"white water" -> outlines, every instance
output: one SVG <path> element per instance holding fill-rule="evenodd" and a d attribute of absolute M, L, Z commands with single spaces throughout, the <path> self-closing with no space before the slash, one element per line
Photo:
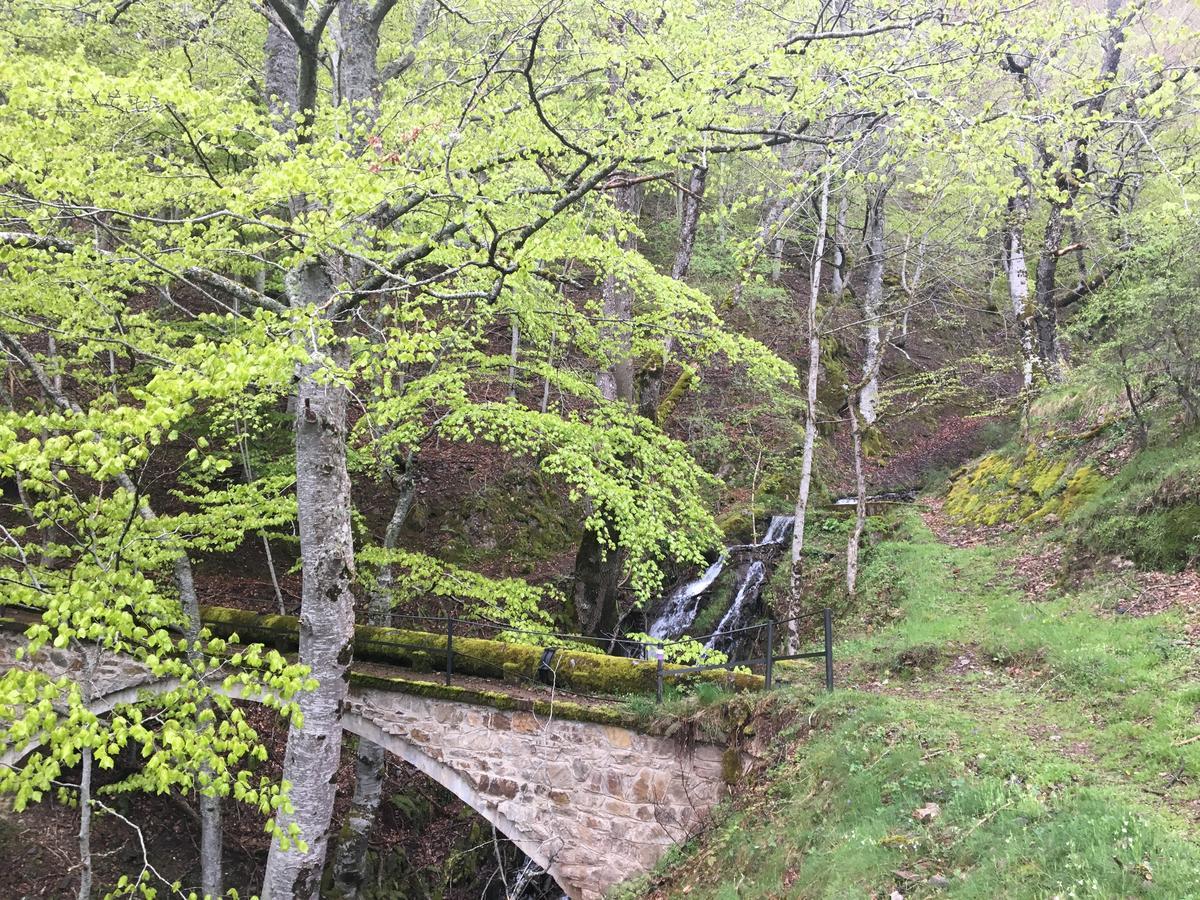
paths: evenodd
<path fill-rule="evenodd" d="M 778 515 L 772 517 L 766 533 L 760 543 L 764 545 L 783 543 L 794 525 L 795 517 L 791 515 Z"/>
<path fill-rule="evenodd" d="M 743 620 L 752 610 L 753 605 L 757 600 L 763 583 L 766 577 L 766 567 L 762 561 L 755 560 L 749 567 L 729 608 L 721 620 L 714 634 L 705 645 L 709 649 L 728 646 L 736 639 L 732 636 L 724 633 L 741 627 L 745 624 Z"/>
<path fill-rule="evenodd" d="M 648 634 L 657 638 L 665 638 L 678 636 L 689 626 L 696 616 L 700 597 L 712 584 L 721 573 L 727 560 L 727 553 L 722 553 L 720 557 L 697 579 L 682 586 L 672 593 L 664 606 L 662 614 L 649 627 Z"/>
<path fill-rule="evenodd" d="M 649 627 L 647 633 L 656 638 L 673 638 L 682 635 L 695 619 L 701 598 L 723 571 L 731 553 L 766 546 L 775 546 L 785 542 L 794 524 L 794 515 L 773 515 L 762 539 L 754 544 L 729 546 L 721 555 L 700 577 L 680 587 L 669 596 L 659 616 Z M 736 611 L 739 616 L 748 599 L 751 604 L 757 599 L 757 591 L 765 577 L 765 568 L 761 562 L 756 561 L 749 567 L 739 583 L 735 585 L 734 599 L 718 630 L 722 630 L 726 619 Z M 755 579 L 756 568 L 759 573 L 756 584 L 751 584 Z"/>

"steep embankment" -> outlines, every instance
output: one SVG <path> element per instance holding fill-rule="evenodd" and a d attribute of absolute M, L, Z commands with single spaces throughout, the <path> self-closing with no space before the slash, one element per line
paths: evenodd
<path fill-rule="evenodd" d="M 843 616 L 838 646 L 840 691 L 814 705 L 776 745 L 779 760 L 701 835 L 663 867 L 659 881 L 630 892 L 653 898 L 906 897 L 1196 896 L 1200 879 L 1200 660 L 1195 595 L 1186 589 L 1196 574 L 1139 573 L 1123 563 L 1079 571 L 1063 564 L 1062 542 L 1086 540 L 1089 509 L 1114 483 L 1097 466 L 1096 483 L 1080 497 L 1082 456 L 1057 470 L 1057 461 L 1027 481 L 1008 475 L 1010 486 L 1055 506 L 1039 518 L 1052 524 L 1077 502 L 1070 529 L 1043 535 L 1010 522 L 975 527 L 947 519 L 940 502 L 874 526 L 875 539 L 865 577 L 864 608 Z M 1165 578 L 1178 578 L 1179 591 L 1164 591 L 1168 602 L 1147 602 L 1145 594 Z"/>

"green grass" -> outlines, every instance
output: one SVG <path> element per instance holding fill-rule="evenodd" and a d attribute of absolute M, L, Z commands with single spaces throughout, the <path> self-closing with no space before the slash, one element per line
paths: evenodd
<path fill-rule="evenodd" d="M 787 897 L 943 896 L 970 898 L 1129 897 L 1200 898 L 1200 848 L 1186 805 L 1200 798 L 1200 742 L 1184 743 L 1196 734 L 1200 699 L 1196 654 L 1177 640 L 1181 624 L 1167 615 L 1141 620 L 1100 614 L 1111 605 L 1108 585 L 1087 587 L 1032 604 L 1013 586 L 1003 566 L 1009 551 L 989 548 L 955 549 L 942 544 L 911 514 L 872 552 L 863 577 L 876 622 L 881 607 L 891 610 L 882 628 L 840 641 L 836 649 L 851 687 L 815 703 L 812 734 L 788 743 L 779 764 L 720 815 L 713 830 L 666 861 L 661 879 L 665 896 L 722 900 Z M 965 653 L 984 668 L 964 673 L 950 668 Z M 934 802 L 941 812 L 922 822 L 913 812 Z"/>
<path fill-rule="evenodd" d="M 1179 569 L 1200 557 L 1200 430 L 1139 453 L 1077 513 L 1072 546 L 1076 552 L 1087 555 L 1106 554 L 1125 556 L 1144 568 Z"/>

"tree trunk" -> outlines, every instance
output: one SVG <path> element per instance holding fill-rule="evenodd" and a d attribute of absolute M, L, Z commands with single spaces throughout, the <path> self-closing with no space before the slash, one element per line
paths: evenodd
<path fill-rule="evenodd" d="M 856 485 L 856 511 L 855 524 L 847 543 L 846 583 L 848 595 L 852 597 L 856 594 L 857 581 L 859 566 L 859 551 L 866 518 L 866 485 L 863 466 L 862 439 L 860 424 L 856 408 L 858 404 L 857 391 L 851 391 L 847 397 L 848 413 L 851 431 Z"/>
<path fill-rule="evenodd" d="M 762 229 L 763 239 L 771 265 L 771 283 L 778 283 L 782 273 L 782 256 L 784 245 L 784 241 L 780 234 L 783 220 L 790 204 L 789 200 L 781 195 L 771 202 L 764 216 Z"/>
<path fill-rule="evenodd" d="M 689 272 L 697 235 L 703 197 L 706 186 L 708 170 L 705 163 L 693 166 L 687 190 L 681 193 L 682 205 L 680 220 L 679 240 L 671 271 L 672 279 L 683 280 Z M 642 374 L 639 392 L 639 408 L 643 416 L 661 424 L 663 420 L 660 402 L 665 366 L 673 348 L 673 336 L 669 335 L 664 339 L 662 358 L 650 361 Z"/>
<path fill-rule="evenodd" d="M 80 823 L 78 831 L 78 840 L 81 873 L 78 900 L 90 900 L 93 883 L 93 869 L 91 847 L 93 752 L 91 747 L 84 747 L 81 751 L 81 771 L 78 803 L 80 814 Z M 91 704 L 93 697 L 92 686 L 94 682 L 94 676 L 99 660 L 99 647 L 95 645 L 89 647 L 85 645 L 83 649 L 85 661 L 84 676 L 81 682 L 81 698 L 86 707 Z"/>
<path fill-rule="evenodd" d="M 78 900 L 90 900 L 93 880 L 92 858 L 90 842 L 91 830 L 91 796 L 93 753 L 91 747 L 84 747 L 81 752 L 81 770 L 79 796 L 80 823 L 78 833 L 78 844 L 80 855 L 80 885 L 78 893 Z"/>
<path fill-rule="evenodd" d="M 859 394 L 859 408 L 863 423 L 870 428 L 876 421 L 879 390 L 878 378 L 884 350 L 880 337 L 883 308 L 883 282 L 885 258 L 884 236 L 885 204 L 887 187 L 882 185 L 869 203 L 866 246 L 868 253 L 867 279 L 863 308 L 865 327 L 863 374 L 866 380 Z"/>
<path fill-rule="evenodd" d="M 362 0 L 339 0 L 334 41 L 337 63 L 335 67 L 335 95 L 338 103 L 355 105 L 354 117 L 372 127 L 378 115 L 379 88 L 378 62 L 379 40 L 378 27 L 372 16 L 371 6 Z"/>
<path fill-rule="evenodd" d="M 369 838 L 377 816 L 384 782 L 387 753 L 383 748 L 365 738 L 359 738 L 356 749 L 356 781 L 347 821 L 340 836 L 334 864 L 332 897 L 342 900 L 353 900 L 358 896 L 367 873 Z M 413 457 L 411 451 L 406 457 L 402 471 L 392 473 L 393 484 L 399 489 L 399 495 L 385 532 L 382 546 L 386 551 L 398 547 L 401 530 L 415 503 L 416 485 Z M 391 588 L 394 582 L 393 566 L 386 562 L 380 569 L 377 578 L 377 588 L 372 594 L 368 610 L 368 622 L 373 625 L 389 625 L 391 620 Z"/>
<path fill-rule="evenodd" d="M 518 317 L 514 314 L 510 318 L 510 327 L 511 331 L 510 342 L 510 361 L 508 371 L 508 397 L 511 399 L 516 397 L 517 370 L 520 345 L 520 329 Z"/>
<path fill-rule="evenodd" d="M 575 561 L 573 597 L 577 622 L 583 634 L 609 637 L 616 629 L 618 589 L 625 557 L 617 547 L 606 548 L 593 528 L 586 527 Z M 609 402 L 634 403 L 634 363 L 631 353 L 631 323 L 633 308 L 632 289 L 609 274 L 603 283 L 603 312 L 605 323 L 600 330 L 606 344 L 605 353 L 612 355 L 610 364 L 597 375 L 597 384 L 603 397 Z M 617 189 L 614 202 L 617 210 L 636 220 L 640 213 L 644 193 L 641 184 Z M 631 232 L 620 244 L 625 249 L 636 249 L 636 241 Z"/>
<path fill-rule="evenodd" d="M 355 770 L 356 774 L 355 791 L 335 856 L 332 892 L 327 895 L 328 900 L 353 900 L 357 897 L 366 877 L 367 858 L 370 834 L 373 828 L 382 797 L 385 778 L 387 751 L 367 738 L 359 738 L 356 753 Z"/>
<path fill-rule="evenodd" d="M 799 614 L 803 576 L 803 558 L 804 536 L 816 439 L 817 391 L 820 374 L 820 345 L 817 314 L 827 225 L 830 175 L 827 170 L 823 176 L 818 205 L 817 236 L 810 267 L 810 279 L 807 318 L 809 360 L 807 373 L 805 430 L 801 468 L 801 477 L 795 510 L 795 519 L 791 549 L 791 562 L 787 638 L 788 654 L 797 653 L 800 645 L 799 627 L 795 617 Z"/>
<path fill-rule="evenodd" d="M 1065 205 L 1054 201 L 1051 205 L 1043 237 L 1043 242 L 1036 269 L 1035 291 L 1036 299 L 1034 322 L 1038 343 L 1038 355 L 1043 373 L 1052 384 L 1062 380 L 1061 350 L 1058 337 L 1056 280 L 1058 253 L 1065 227 Z"/>
<path fill-rule="evenodd" d="M 1066 215 L 1072 208 L 1091 166 L 1088 139 L 1077 135 L 1073 140 L 1073 149 L 1065 173 L 1058 177 L 1060 191 L 1065 190 L 1065 200 L 1055 200 L 1051 203 L 1036 271 L 1035 291 L 1037 302 L 1035 322 L 1040 356 L 1046 378 L 1053 383 L 1062 381 L 1062 354 L 1059 340 L 1056 280 L 1063 235 L 1067 226 Z M 1106 11 L 1109 26 L 1104 37 L 1103 52 L 1097 77 L 1100 87 L 1079 107 L 1080 111 L 1094 117 L 1102 111 L 1119 68 L 1125 39 L 1125 30 L 1141 4 L 1131 4 L 1123 18 L 1117 18 L 1124 0 L 1107 0 Z M 1055 159 L 1042 151 L 1049 167 Z"/>
<path fill-rule="evenodd" d="M 1034 367 L 1036 357 L 1033 344 L 1033 332 L 1034 310 L 1030 303 L 1027 262 L 1025 253 L 1023 231 L 1028 212 L 1028 199 L 1013 196 L 1009 201 L 1010 218 L 1006 236 L 1005 265 L 1010 301 L 1019 335 L 1022 358 L 1022 387 L 1027 391 L 1032 387 Z"/>
<path fill-rule="evenodd" d="M 849 206 L 849 197 L 844 190 L 839 201 L 834 227 L 834 241 L 830 291 L 833 302 L 840 301 L 845 292 L 848 283 L 847 278 L 846 231 L 846 222 Z"/>
<path fill-rule="evenodd" d="M 274 11 L 266 5 L 267 33 L 264 50 L 264 80 L 267 108 L 275 119 L 275 127 L 282 132 L 288 130 L 292 124 L 290 118 L 297 109 L 299 65 L 297 48 L 293 39 Z"/>
<path fill-rule="evenodd" d="M 572 597 L 577 623 L 582 634 L 601 637 L 612 637 L 618 623 L 618 596 L 624 556 L 619 547 L 606 547 L 594 529 L 586 528 L 575 560 L 573 593 Z"/>
<path fill-rule="evenodd" d="M 291 811 L 281 810 L 275 820 L 286 835 L 294 825 L 300 833 L 286 844 L 273 840 L 264 877 L 263 900 L 318 900 L 331 823 L 343 732 L 341 714 L 346 696 L 353 648 L 354 600 L 351 588 L 354 571 L 351 514 L 350 482 L 346 466 L 347 388 L 327 377 L 329 369 L 342 370 L 350 357 L 339 323 L 332 339 L 307 338 L 309 359 L 298 367 L 295 450 L 297 511 L 302 562 L 302 599 L 300 617 L 299 662 L 307 666 L 319 686 L 296 697 L 303 720 L 290 728 L 281 778 L 291 786 Z M 330 303 L 332 282 L 320 263 L 308 262 L 289 274 L 288 292 L 294 308 L 319 308 Z"/>
<path fill-rule="evenodd" d="M 631 356 L 631 335 L 630 331 L 633 308 L 633 290 L 610 274 L 605 279 L 602 287 L 604 324 L 600 330 L 605 343 L 605 353 L 611 356 L 610 364 L 597 376 L 597 385 L 606 400 L 632 403 L 634 398 L 634 362 Z M 614 205 L 619 212 L 636 222 L 640 215 L 644 192 L 641 184 L 615 189 Z M 619 244 L 623 249 L 636 250 L 636 239 L 631 231 Z"/>

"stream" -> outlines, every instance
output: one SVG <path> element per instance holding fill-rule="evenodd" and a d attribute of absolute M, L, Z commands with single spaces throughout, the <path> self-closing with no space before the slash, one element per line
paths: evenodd
<path fill-rule="evenodd" d="M 728 545 L 713 563 L 697 578 L 678 587 L 668 596 L 657 616 L 647 629 L 647 633 L 656 638 L 670 640 L 682 636 L 695 620 L 702 601 L 725 568 L 740 557 L 760 555 L 774 557 L 790 536 L 795 516 L 777 515 L 772 517 L 763 538 L 754 543 Z M 721 632 L 743 627 L 753 620 L 763 585 L 769 574 L 767 564 L 763 559 L 753 558 L 749 565 L 740 566 L 731 591 L 732 599 L 716 630 Z M 726 650 L 733 641 L 718 633 L 705 644 L 711 649 Z"/>

